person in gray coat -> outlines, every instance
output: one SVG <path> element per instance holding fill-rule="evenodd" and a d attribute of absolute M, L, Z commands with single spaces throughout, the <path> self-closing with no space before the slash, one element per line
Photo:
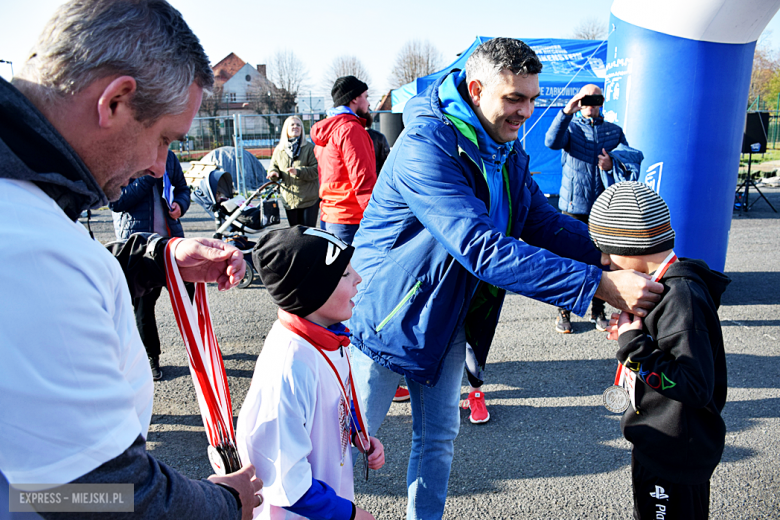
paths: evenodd
<path fill-rule="evenodd" d="M 600 110 L 604 100 L 601 89 L 596 85 L 590 84 L 583 87 L 557 115 L 546 134 L 545 141 L 546 146 L 553 150 L 561 150 L 562 174 L 559 203 L 559 210 L 587 224 L 591 206 L 604 189 L 601 172 L 613 170 L 613 161 L 609 153 L 619 145 L 628 145 L 625 135 L 619 126 L 604 120 Z M 599 331 L 605 331 L 608 323 L 605 313 L 605 305 L 603 300 L 594 297 L 591 308 L 591 321 Z M 556 332 L 568 334 L 572 332 L 570 317 L 570 311 L 559 307 L 555 328 Z"/>

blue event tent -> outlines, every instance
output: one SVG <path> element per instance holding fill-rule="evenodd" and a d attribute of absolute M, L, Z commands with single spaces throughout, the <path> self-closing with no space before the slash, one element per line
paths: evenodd
<path fill-rule="evenodd" d="M 605 66 L 608 42 L 599 40 L 539 39 L 523 39 L 536 52 L 543 65 L 543 71 L 539 76 L 541 92 L 533 115 L 524 125 L 520 132 L 524 147 L 531 159 L 530 167 L 536 181 L 545 194 L 557 194 L 560 188 L 561 174 L 560 152 L 548 149 L 544 144 L 544 136 L 556 114 L 584 85 L 592 83 L 603 88 L 606 72 Z M 468 49 L 459 55 L 455 61 L 440 71 L 422 77 L 391 92 L 392 112 L 401 113 L 407 101 L 453 69 L 463 69 L 467 59 L 478 45 L 492 38 L 478 36 Z M 605 96 L 609 99 L 611 92 L 605 92 Z"/>

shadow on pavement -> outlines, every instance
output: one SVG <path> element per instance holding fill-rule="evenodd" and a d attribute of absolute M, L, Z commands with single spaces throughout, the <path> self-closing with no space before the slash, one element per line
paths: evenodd
<path fill-rule="evenodd" d="M 722 305 L 773 305 L 780 304 L 780 272 L 729 272 L 725 274 L 730 277 L 732 281 L 722 298 Z"/>

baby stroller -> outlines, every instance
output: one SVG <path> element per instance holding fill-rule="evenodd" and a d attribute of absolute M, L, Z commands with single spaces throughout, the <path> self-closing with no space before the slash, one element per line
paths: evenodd
<path fill-rule="evenodd" d="M 243 254 L 247 267 L 245 275 L 238 285 L 239 288 L 244 288 L 251 284 L 256 274 L 251 256 L 255 243 L 249 240 L 246 235 L 258 235 L 263 228 L 280 222 L 279 204 L 277 199 L 279 191 L 279 184 L 275 182 L 267 182 L 262 185 L 245 200 L 241 197 L 233 197 L 233 181 L 230 173 L 222 170 L 214 170 L 207 175 L 192 192 L 193 199 L 215 219 L 216 231 L 213 236 L 237 247 Z M 259 199 L 259 206 L 249 206 L 254 199 Z"/>

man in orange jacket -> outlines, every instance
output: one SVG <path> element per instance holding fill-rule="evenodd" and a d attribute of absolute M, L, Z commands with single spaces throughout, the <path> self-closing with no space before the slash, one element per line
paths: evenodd
<path fill-rule="evenodd" d="M 328 111 L 328 117 L 312 127 L 311 136 L 315 146 L 315 155 L 318 162 L 320 179 L 321 217 L 324 229 L 334 234 L 349 245 L 353 240 L 377 179 L 373 145 L 365 128 L 366 122 L 365 117 L 369 112 L 368 85 L 353 76 L 346 76 L 337 79 L 332 89 L 334 107 Z"/>

